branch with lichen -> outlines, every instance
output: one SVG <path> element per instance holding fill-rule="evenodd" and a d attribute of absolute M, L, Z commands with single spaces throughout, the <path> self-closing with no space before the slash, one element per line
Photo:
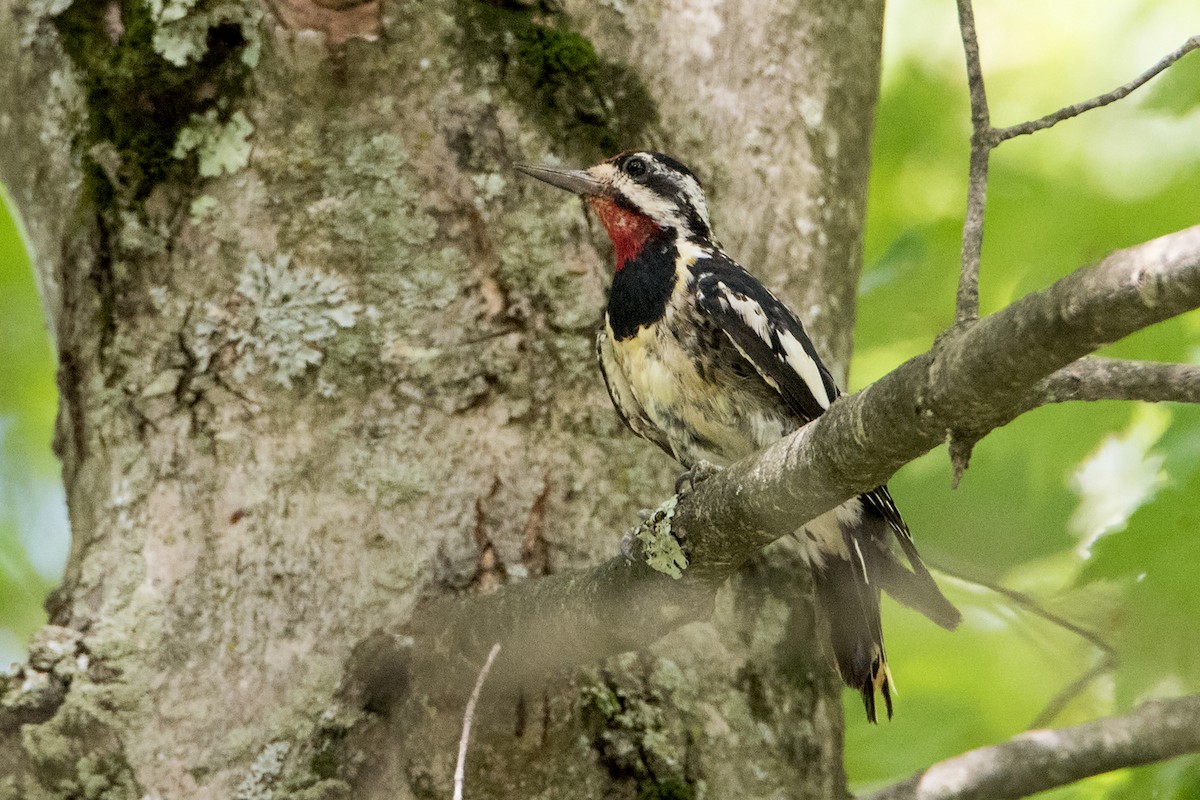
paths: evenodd
<path fill-rule="evenodd" d="M 952 328 L 927 352 L 913 358 L 859 393 L 839 398 L 823 416 L 764 451 L 709 478 L 676 503 L 668 519 L 657 513 L 644 523 L 654 530 L 633 536 L 635 559 L 620 555 L 596 567 L 505 586 L 491 595 L 440 598 L 423 607 L 405 631 L 364 642 L 351 662 L 349 687 L 363 706 L 382 708 L 397 700 L 395 687 L 420 683 L 422 690 L 456 692 L 473 678 L 478 664 L 498 639 L 505 648 L 493 671 L 498 690 L 511 689 L 548 672 L 646 646 L 675 628 L 709 615 L 717 588 L 758 550 L 853 496 L 885 482 L 898 468 L 954 436 L 973 443 L 1039 403 L 1030 403 L 1089 352 L 1146 327 L 1200 307 L 1200 225 L 1114 253 L 972 325 Z M 650 567 L 640 547 L 668 534 L 678 543 L 688 564 L 678 579 Z M 658 540 L 654 552 L 667 552 Z"/>
<path fill-rule="evenodd" d="M 1116 769 L 1143 765 L 1200 750 L 1200 694 L 1186 697 L 1148 702 L 1129 714 L 1103 719 L 1063 729 L 1026 731 L 1006 743 L 973 750 L 934 765 L 903 782 L 870 795 L 869 800 L 1013 800 Z"/>

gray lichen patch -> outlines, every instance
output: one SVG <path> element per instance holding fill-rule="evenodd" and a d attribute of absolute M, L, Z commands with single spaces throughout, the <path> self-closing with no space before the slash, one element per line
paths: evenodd
<path fill-rule="evenodd" d="M 277 741 L 266 745 L 251 765 L 249 770 L 237 787 L 234 796 L 235 800 L 271 800 L 276 797 L 275 789 L 283 769 L 285 760 L 291 749 L 291 743 L 284 741 Z"/>
<path fill-rule="evenodd" d="M 235 381 L 244 383 L 252 376 L 262 374 L 286 388 L 309 368 L 322 362 L 330 342 L 340 331 L 355 326 L 362 306 L 351 299 L 348 283 L 339 276 L 312 268 L 293 267 L 289 256 L 281 254 L 266 260 L 251 252 L 238 279 L 236 292 L 225 305 L 209 305 L 204 318 L 195 325 L 195 352 L 202 369 L 227 366 Z"/>
<path fill-rule="evenodd" d="M 150 13 L 155 23 L 155 30 L 152 41 L 154 50 L 163 58 L 177 68 L 201 61 L 208 51 L 208 33 L 211 28 L 226 24 L 238 25 L 245 32 L 249 46 L 241 55 L 242 62 L 251 67 L 257 63 L 260 45 L 257 32 L 262 7 L 255 3 L 233 2 L 204 3 L 199 0 L 149 0 Z"/>
<path fill-rule="evenodd" d="M 137 800 L 143 796 L 118 737 L 112 728 L 78 705 L 68 701 L 46 724 L 24 726 L 21 733 L 22 748 L 29 763 L 36 768 L 33 774 L 28 773 L 18 779 L 19 797 L 43 800 L 67 800 L 71 798 L 95 798 L 99 800 Z"/>
<path fill-rule="evenodd" d="M 7 718 L 21 722 L 43 719 L 53 714 L 61 702 L 74 675 L 87 670 L 89 657 L 80 648 L 81 634 L 72 629 L 47 624 L 39 630 L 31 643 L 28 661 L 10 673 L 0 675 L 0 719 Z"/>
<path fill-rule="evenodd" d="M 679 542 L 675 537 L 671 525 L 677 501 L 676 497 L 672 496 L 655 510 L 649 518 L 635 531 L 634 538 L 641 544 L 642 557 L 650 567 L 678 580 L 688 565 L 688 559 Z"/>
<path fill-rule="evenodd" d="M 595 268 L 595 253 L 582 253 L 573 261 L 564 262 L 562 242 L 579 233 L 585 221 L 582 210 L 577 200 L 562 201 L 551 195 L 550 203 L 508 212 L 498 252 L 499 262 L 498 278 L 504 292 L 528 298 L 535 308 L 554 313 L 556 328 L 586 334 L 575 341 L 581 348 L 579 352 L 564 354 L 564 362 L 592 364 L 593 337 L 603 300 L 603 294 L 596 279 L 588 279 L 588 273 Z"/>
<path fill-rule="evenodd" d="M 698 677 L 668 658 L 631 654 L 614 658 L 595 680 L 581 684 L 580 705 L 585 727 L 591 732 L 593 746 L 613 778 L 633 781 L 639 798 L 674 798 L 690 800 L 702 792 L 703 782 L 689 770 L 689 750 L 699 716 L 694 688 Z"/>
<path fill-rule="evenodd" d="M 180 130 L 172 155 L 177 159 L 185 159 L 194 151 L 198 158 L 198 172 L 203 177 L 215 177 L 223 174 L 234 174 L 248 164 L 251 146 L 249 140 L 254 128 L 242 110 L 237 111 L 225 121 L 219 120 L 216 109 L 209 109 L 203 114 L 193 115 L 186 126 Z"/>

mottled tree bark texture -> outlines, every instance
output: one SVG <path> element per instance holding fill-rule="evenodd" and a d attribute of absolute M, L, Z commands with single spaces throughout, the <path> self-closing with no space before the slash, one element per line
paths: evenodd
<path fill-rule="evenodd" d="M 74 541 L 64 583 L 49 600 L 51 619 L 18 677 L 0 684 L 0 798 L 449 798 L 466 691 L 443 691 L 462 656 L 421 638 L 370 637 L 375 630 L 401 631 L 423 605 L 489 593 L 607 561 L 642 509 L 669 497 L 678 467 L 621 428 L 591 358 L 610 256 L 577 200 L 517 180 L 512 161 L 590 163 L 627 146 L 669 150 L 692 166 L 709 188 L 721 240 L 802 312 L 826 358 L 842 373 L 849 355 L 879 57 L 883 1 L 544 3 L 473 0 L 0 0 L 0 175 L 22 213 L 60 366 L 56 449 L 62 460 Z M 815 640 L 806 580 L 794 554 L 780 544 L 746 562 L 723 587 L 675 613 L 661 641 L 599 662 L 526 674 L 515 686 L 489 681 L 475 715 L 465 788 L 468 798 L 843 798 L 841 693 Z M 355 647 L 420 650 L 361 693 L 346 691 Z M 630 610 L 597 601 L 616 623 Z"/>

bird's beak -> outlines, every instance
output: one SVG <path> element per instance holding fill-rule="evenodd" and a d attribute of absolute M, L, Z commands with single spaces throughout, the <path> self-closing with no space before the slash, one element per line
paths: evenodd
<path fill-rule="evenodd" d="M 584 196 L 593 196 L 605 193 L 605 188 L 602 183 L 585 170 L 571 170 L 523 164 L 515 164 L 514 168 L 518 171 L 559 188 Z"/>

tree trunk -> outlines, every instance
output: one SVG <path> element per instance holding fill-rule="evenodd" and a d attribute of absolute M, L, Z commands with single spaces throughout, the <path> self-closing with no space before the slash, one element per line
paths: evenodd
<path fill-rule="evenodd" d="M 74 538 L 66 576 L 21 676 L 0 687 L 0 797 L 449 797 L 464 697 L 440 700 L 427 675 L 399 685 L 392 712 L 343 702 L 339 690 L 352 648 L 378 628 L 402 626 L 422 600 L 592 564 L 614 554 L 620 534 L 669 493 L 679 467 L 622 429 L 598 378 L 591 354 L 611 256 L 577 201 L 518 179 L 509 164 L 555 158 L 582 166 L 622 148 L 651 145 L 684 159 L 709 187 L 717 231 L 730 250 L 802 312 L 827 358 L 843 372 L 850 348 L 872 117 L 878 79 L 882 3 L 701 2 L 373 2 L 186 0 L 0 0 L 0 48 L 6 92 L 0 95 L 0 173 L 22 212 L 60 362 L 57 436 Z M 468 798 L 841 797 L 841 693 L 815 638 L 804 571 L 786 546 L 774 546 L 720 594 L 712 621 L 685 626 L 650 649 L 524 687 L 517 697 L 482 694 L 469 757 Z"/>

